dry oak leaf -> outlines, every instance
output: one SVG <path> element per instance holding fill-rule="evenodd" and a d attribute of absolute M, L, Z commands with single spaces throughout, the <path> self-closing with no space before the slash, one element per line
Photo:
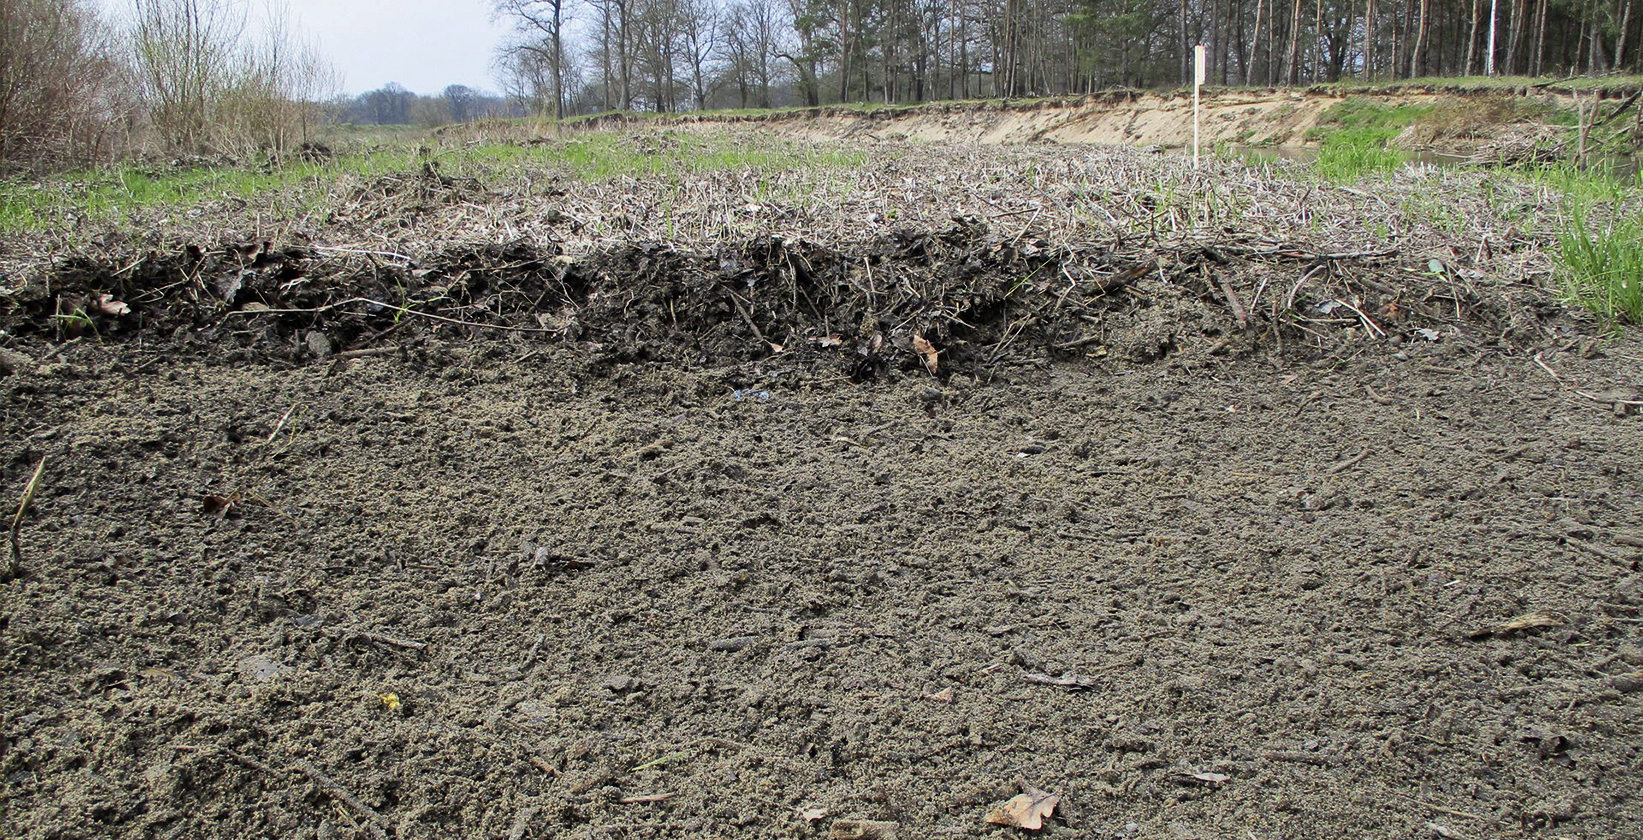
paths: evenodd
<path fill-rule="evenodd" d="M 1060 796 L 1029 787 L 1025 793 L 1019 794 L 986 815 L 985 820 L 988 823 L 1011 826 L 1034 831 L 1042 829 L 1046 818 L 1051 816 L 1061 800 Z"/>
<path fill-rule="evenodd" d="M 938 359 L 939 353 L 933 344 L 919 334 L 915 333 L 912 338 L 912 348 L 920 357 L 925 367 L 930 374 L 935 375 L 938 369 Z"/>

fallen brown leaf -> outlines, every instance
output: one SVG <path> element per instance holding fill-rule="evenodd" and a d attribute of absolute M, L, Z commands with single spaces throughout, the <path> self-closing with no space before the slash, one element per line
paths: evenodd
<path fill-rule="evenodd" d="M 1027 830 L 1039 830 L 1043 828 L 1044 820 L 1052 815 L 1060 800 L 1061 796 L 1029 787 L 1027 792 L 1018 795 L 987 814 L 985 818 L 986 823 L 1018 827 Z"/>
<path fill-rule="evenodd" d="M 933 344 L 919 334 L 915 333 L 912 338 L 912 348 L 920 357 L 925 367 L 930 374 L 935 375 L 938 369 L 938 359 L 939 353 Z"/>

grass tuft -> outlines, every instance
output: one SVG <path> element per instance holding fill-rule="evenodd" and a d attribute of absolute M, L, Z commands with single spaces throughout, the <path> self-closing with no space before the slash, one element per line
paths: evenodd
<path fill-rule="evenodd" d="M 1350 128 L 1336 131 L 1323 140 L 1314 163 L 1315 169 L 1325 178 L 1338 183 L 1354 181 L 1368 174 L 1385 174 L 1395 171 L 1408 160 L 1407 154 L 1391 146 L 1390 142 L 1398 130 L 1390 128 Z"/>
<path fill-rule="evenodd" d="M 1643 217 L 1629 216 L 1611 220 L 1594 229 L 1584 205 L 1573 203 L 1558 235 L 1558 249 L 1555 255 L 1558 282 L 1565 300 L 1591 310 L 1614 322 L 1643 323 Z"/>

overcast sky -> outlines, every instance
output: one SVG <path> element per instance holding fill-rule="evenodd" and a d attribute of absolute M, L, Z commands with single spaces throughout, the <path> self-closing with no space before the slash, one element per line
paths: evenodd
<path fill-rule="evenodd" d="M 292 11 L 300 20 L 302 29 L 318 39 L 321 49 L 344 75 L 343 89 L 353 95 L 394 81 L 417 93 L 435 94 L 451 83 L 493 91 L 496 87 L 490 67 L 495 48 L 509 31 L 506 23 L 493 23 L 488 0 L 287 0 Z"/>
<path fill-rule="evenodd" d="M 394 81 L 417 93 L 435 94 L 451 83 L 492 91 L 497 88 L 490 68 L 494 50 L 510 31 L 507 23 L 492 23 L 490 0 L 284 0 L 305 33 L 317 40 L 323 53 L 343 73 L 343 90 L 353 95 Z M 130 8 L 130 0 L 97 0 L 101 6 L 119 15 Z M 247 8 L 262 9 L 266 0 L 240 0 Z"/>

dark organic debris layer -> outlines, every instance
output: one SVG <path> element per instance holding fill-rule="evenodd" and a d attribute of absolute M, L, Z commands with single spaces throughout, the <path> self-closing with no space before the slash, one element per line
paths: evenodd
<path fill-rule="evenodd" d="M 205 354 L 243 347 L 259 358 L 291 359 L 419 344 L 434 336 L 498 337 L 578 346 L 607 361 L 727 364 L 783 353 L 837 357 L 860 373 L 879 367 L 917 367 L 914 336 L 930 341 L 950 370 L 988 370 L 1002 363 L 1090 355 L 1145 362 L 1178 353 L 1239 355 L 1257 348 L 1319 352 L 1364 339 L 1429 342 L 1466 335 L 1468 344 L 1511 351 L 1540 344 L 1565 311 L 1534 286 L 1481 294 L 1440 262 L 1398 277 L 1398 248 L 1338 253 L 1255 239 L 1139 249 L 1056 244 L 1041 238 L 998 235 L 978 220 L 962 219 L 942 232 L 899 230 L 872 241 L 827 245 L 772 236 L 695 251 L 659 244 L 628 244 L 573 257 L 525 242 L 456 246 L 420 259 L 382 250 L 366 268 L 333 260 L 324 246 L 222 243 L 210 248 L 189 245 L 135 259 L 74 257 L 12 299 L 7 327 L 20 337 L 61 337 L 67 328 L 117 339 L 141 332 Z M 116 312 L 100 310 L 98 301 L 123 303 Z"/>

